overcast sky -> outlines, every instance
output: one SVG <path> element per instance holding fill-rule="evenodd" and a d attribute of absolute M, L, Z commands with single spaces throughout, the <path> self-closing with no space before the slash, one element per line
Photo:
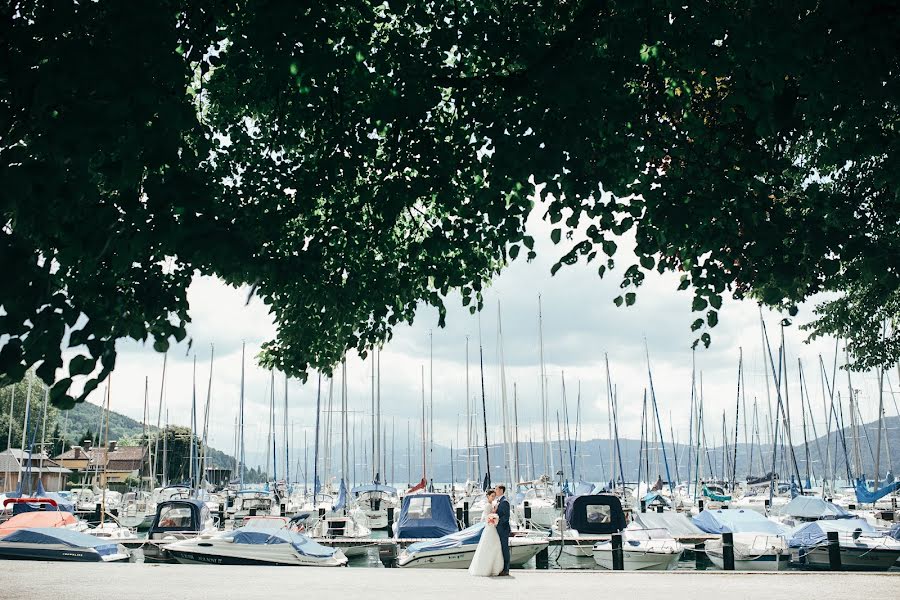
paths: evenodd
<path fill-rule="evenodd" d="M 679 442 L 687 439 L 691 386 L 691 294 L 677 291 L 678 276 L 649 274 L 634 306 L 618 308 L 611 302 L 619 293 L 620 275 L 629 264 L 627 242 L 621 243 L 616 270 L 600 280 L 593 265 L 565 266 L 552 278 L 549 267 L 565 250 L 549 241 L 549 226 L 533 215 L 528 229 L 536 238 L 537 261 L 516 260 L 488 288 L 481 322 L 490 441 L 500 441 L 500 394 L 497 335 L 498 301 L 502 310 L 503 344 L 509 398 L 516 383 L 521 439 L 540 436 L 538 294 L 542 296 L 544 348 L 554 439 L 556 430 L 555 410 L 561 410 L 561 377 L 565 376 L 573 432 L 577 387 L 581 385 L 583 436 L 605 438 L 608 425 L 604 352 L 608 354 L 620 405 L 620 436 L 639 438 L 642 393 L 648 382 L 643 339 L 648 343 L 655 389 L 665 430 L 671 421 Z M 249 455 L 264 455 L 268 410 L 269 374 L 255 366 L 253 359 L 262 343 L 274 335 L 274 327 L 264 305 L 256 298 L 246 305 L 247 291 L 227 287 L 213 278 L 198 278 L 188 291 L 192 318 L 188 331 L 193 343 L 190 355 L 184 343 L 169 349 L 164 404 L 170 422 L 187 425 L 190 421 L 191 363 L 195 352 L 198 363 L 198 397 L 205 399 L 211 343 L 215 345 L 209 444 L 231 454 L 239 396 L 242 341 L 247 344 L 247 447 Z M 455 296 L 448 301 L 447 328 L 438 329 L 435 309 L 420 309 L 414 325 L 397 327 L 393 341 L 383 349 L 381 363 L 383 425 L 396 425 L 397 449 L 405 448 L 407 425 L 417 438 L 421 408 L 421 367 L 425 368 L 426 397 L 429 393 L 429 333 L 433 333 L 433 383 L 435 440 L 442 445 L 465 443 L 466 337 L 469 341 L 471 395 L 479 394 L 478 322 Z M 697 348 L 697 374 L 702 373 L 708 437 L 720 439 L 722 411 L 727 409 L 729 423 L 733 422 L 739 347 L 744 351 L 748 407 L 756 397 L 763 412 L 766 398 L 758 307 L 754 302 L 725 301 L 710 349 Z M 112 409 L 140 420 L 142 414 L 144 377 L 150 377 L 150 413 L 156 417 L 163 357 L 149 346 L 123 340 L 113 379 Z M 786 330 L 792 414 L 798 414 L 797 358 L 803 358 L 818 429 L 824 434 L 825 423 L 818 367 L 819 352 L 830 366 L 834 352 L 834 340 L 805 344 L 796 324 Z M 305 430 L 311 443 L 315 419 L 315 379 L 306 385 L 289 382 L 289 417 L 295 447 L 301 447 Z M 370 365 L 351 355 L 347 361 L 350 410 L 367 411 L 370 400 Z M 853 374 L 853 386 L 861 390 L 861 410 L 868 421 L 877 411 L 877 381 L 874 375 Z M 771 340 L 776 344 L 778 316 L 765 312 Z M 276 374 L 279 425 L 281 421 L 283 376 Z M 811 305 L 804 306 L 794 323 L 809 321 Z M 847 375 L 840 373 L 837 385 L 846 400 Z M 89 400 L 100 404 L 100 391 Z"/>

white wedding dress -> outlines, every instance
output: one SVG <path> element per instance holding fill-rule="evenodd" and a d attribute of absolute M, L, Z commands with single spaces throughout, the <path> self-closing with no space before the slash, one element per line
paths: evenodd
<path fill-rule="evenodd" d="M 488 517 L 493 511 L 493 505 L 489 503 L 485 506 L 482 517 L 484 528 L 478 545 L 472 561 L 469 567 L 469 574 L 475 576 L 489 577 L 498 575 L 503 570 L 503 559 L 499 537 L 496 526 L 488 523 Z"/>

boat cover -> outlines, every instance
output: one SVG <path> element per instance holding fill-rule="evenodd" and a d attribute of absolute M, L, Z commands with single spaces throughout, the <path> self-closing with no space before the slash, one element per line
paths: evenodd
<path fill-rule="evenodd" d="M 893 525 L 888 535 L 894 539 L 900 541 L 900 523 L 896 523 L 898 524 Z"/>
<path fill-rule="evenodd" d="M 837 519 L 852 518 L 855 516 L 840 507 L 819 497 L 797 496 L 786 504 L 773 510 L 773 514 L 784 516 L 788 516 L 805 519 Z"/>
<path fill-rule="evenodd" d="M 47 545 L 55 545 L 59 544 L 74 548 L 92 548 L 101 556 L 116 554 L 118 550 L 118 544 L 73 530 L 65 528 L 21 528 L 1 538 L 0 543 L 42 544 Z"/>
<path fill-rule="evenodd" d="M 236 544 L 260 545 L 289 544 L 301 555 L 319 558 L 327 558 L 335 555 L 336 549 L 326 547 L 315 542 L 306 536 L 297 532 L 286 529 L 276 530 L 252 527 L 241 527 L 225 535 L 224 539 L 230 539 Z"/>
<path fill-rule="evenodd" d="M 645 495 L 643 499 L 647 506 L 654 504 L 661 505 L 666 507 L 670 506 L 670 502 L 658 491 L 651 491 Z"/>
<path fill-rule="evenodd" d="M 707 486 L 703 486 L 702 491 L 702 495 L 708 498 L 713 501 L 720 502 L 728 502 L 732 500 L 732 497 L 729 495 L 723 495 L 717 494 L 711 491 Z"/>
<path fill-rule="evenodd" d="M 591 494 L 595 491 L 596 487 L 593 483 L 587 482 L 581 479 L 574 487 L 574 493 L 576 496 L 583 495 Z"/>
<path fill-rule="evenodd" d="M 863 537 L 882 537 L 883 533 L 875 529 L 863 519 L 857 518 L 850 519 L 813 521 L 796 529 L 791 536 L 788 542 L 790 547 L 811 547 L 827 543 L 827 532 L 836 531 L 842 534 L 853 534 L 858 530 Z"/>
<path fill-rule="evenodd" d="M 358 496 L 363 493 L 376 492 L 380 492 L 389 495 L 397 495 L 397 489 L 393 487 L 381 484 L 368 484 L 357 486 L 351 489 L 351 494 Z"/>
<path fill-rule="evenodd" d="M 784 535 L 785 531 L 781 526 L 752 510 L 736 509 L 720 509 L 718 510 L 705 510 L 693 518 L 694 524 L 707 533 L 719 535 L 726 532 L 735 533 L 759 533 L 773 535 Z"/>
<path fill-rule="evenodd" d="M 338 499 L 337 503 L 333 504 L 332 510 L 336 511 L 343 510 L 347 505 L 347 488 L 345 482 L 343 478 L 341 478 L 340 482 Z"/>
<path fill-rule="evenodd" d="M 33 496 L 43 498 L 54 500 L 57 504 L 56 508 L 45 504 L 35 504 L 25 503 L 12 505 L 12 513 L 16 515 L 28 512 L 41 511 L 59 511 L 75 513 L 75 503 L 70 499 L 64 497 L 57 493 L 44 491 L 43 487 L 39 485 L 38 489 Z M 6 494 L 6 498 L 16 499 L 24 497 L 28 497 L 31 495 L 24 495 L 18 488 L 17 490 Z"/>
<path fill-rule="evenodd" d="M 409 554 L 414 554 L 418 552 L 457 548 L 470 545 L 478 545 L 483 531 L 485 527 L 485 523 L 479 523 L 470 527 L 434 540 L 429 540 L 415 543 L 410 545 L 407 550 Z"/>
<path fill-rule="evenodd" d="M 884 486 L 874 491 L 869 491 L 865 478 L 859 478 L 857 482 L 855 490 L 856 498 L 859 503 L 873 503 L 883 497 L 900 489 L 900 481 L 895 482 Z"/>
<path fill-rule="evenodd" d="M 458 531 L 455 514 L 450 496 L 446 494 L 417 493 L 404 496 L 400 515 L 397 525 L 397 537 L 401 539 L 422 538 L 438 538 Z"/>
<path fill-rule="evenodd" d="M 699 528 L 685 515 L 681 513 L 669 512 L 659 513 L 649 512 L 647 513 L 638 513 L 634 514 L 634 523 L 645 529 L 665 529 L 674 537 L 688 537 L 701 536 L 706 533 Z"/>
<path fill-rule="evenodd" d="M 20 514 L 12 517 L 0 525 L 0 538 L 16 530 L 24 528 L 44 528 L 61 527 L 74 524 L 78 521 L 71 513 L 58 511 L 36 511 Z"/>
<path fill-rule="evenodd" d="M 572 529 L 584 534 L 609 534 L 620 531 L 626 527 L 625 517 L 618 497 L 611 495 L 592 494 L 572 497 L 567 498 L 565 514 L 567 522 Z"/>

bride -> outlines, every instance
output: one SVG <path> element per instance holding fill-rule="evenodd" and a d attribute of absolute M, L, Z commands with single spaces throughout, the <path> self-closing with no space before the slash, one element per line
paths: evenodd
<path fill-rule="evenodd" d="M 479 543 L 469 568 L 469 575 L 488 577 L 498 575 L 503 570 L 503 557 L 501 552 L 500 539 L 496 529 L 497 521 L 494 502 L 496 493 L 491 489 L 487 494 L 487 498 L 482 518 L 484 525 Z"/>

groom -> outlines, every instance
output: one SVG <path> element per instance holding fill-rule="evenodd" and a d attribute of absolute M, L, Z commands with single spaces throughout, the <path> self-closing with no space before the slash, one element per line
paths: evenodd
<path fill-rule="evenodd" d="M 506 488 L 503 484 L 496 486 L 495 491 L 497 497 L 499 498 L 497 508 L 498 522 L 496 528 L 500 541 L 503 560 L 503 569 L 497 576 L 509 576 L 510 559 L 509 542 L 509 538 L 511 530 L 509 521 L 510 513 L 510 505 L 505 496 Z"/>

